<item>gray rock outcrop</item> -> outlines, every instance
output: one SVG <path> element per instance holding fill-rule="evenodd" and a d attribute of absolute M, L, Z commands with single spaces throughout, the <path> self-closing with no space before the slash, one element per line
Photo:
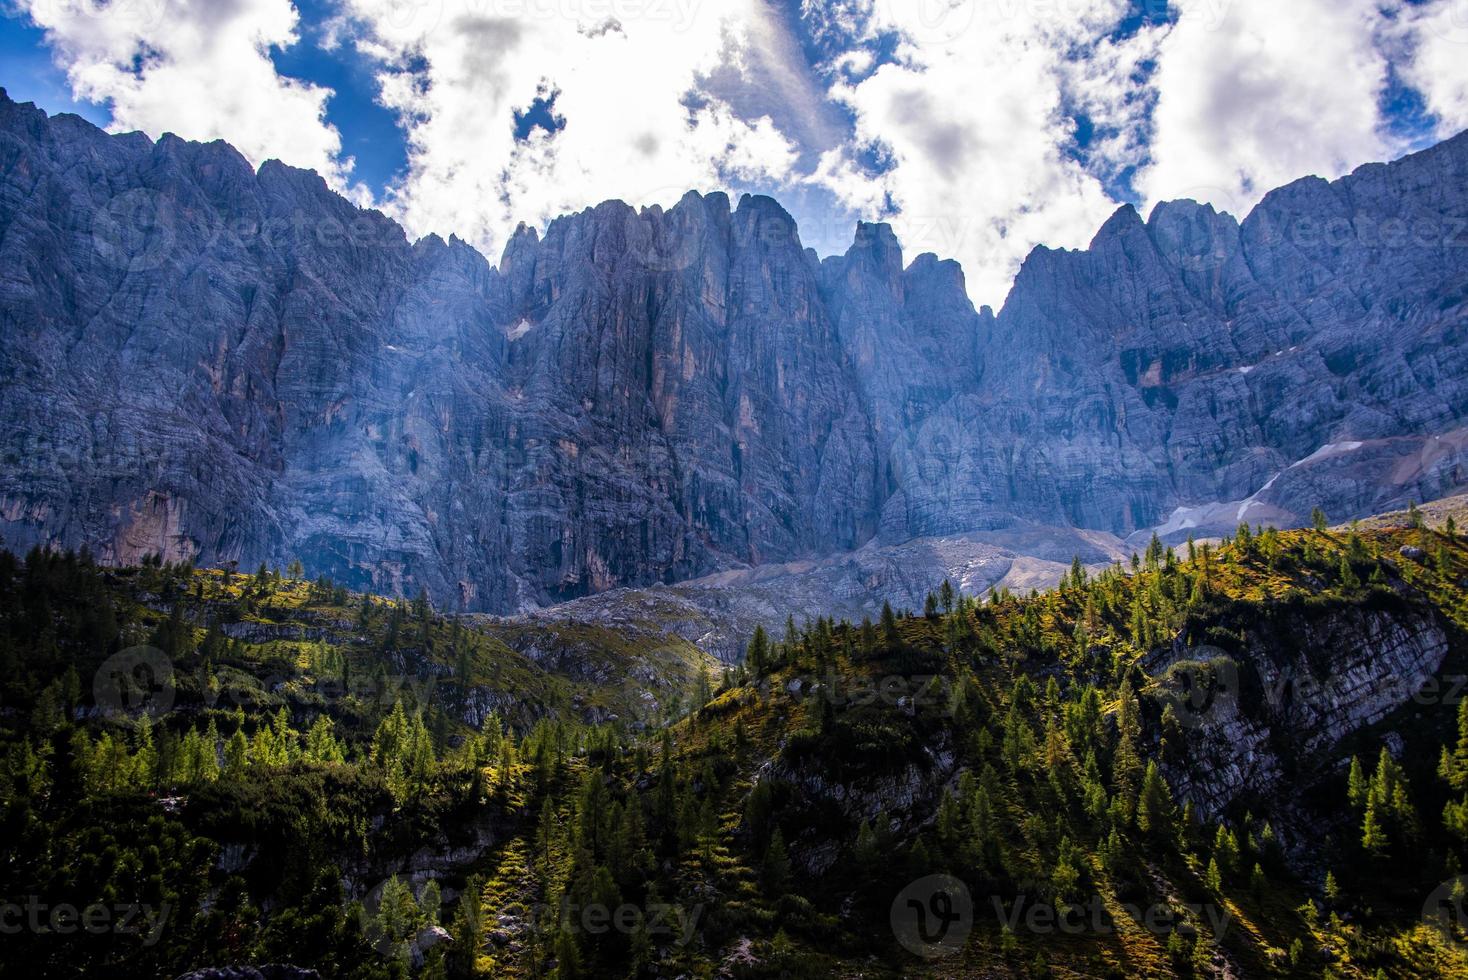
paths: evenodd
<path fill-rule="evenodd" d="M 1462 487 L 1468 439 L 1468 136 L 1331 183 L 1309 178 L 1271 194 L 1243 223 L 1187 201 L 1158 206 L 1148 221 L 1123 207 L 1082 253 L 1035 250 L 999 315 L 970 305 L 959 266 L 926 254 L 906 263 L 890 227 L 861 224 L 849 252 L 819 261 L 772 199 L 691 193 L 669 210 L 608 203 L 513 235 L 497 267 L 458 239 L 410 242 L 394 221 L 335 196 L 317 175 L 270 162 L 254 171 L 231 146 L 105 133 L 74 116 L 50 116 L 0 95 L 0 526 L 6 547 L 89 545 L 103 560 L 135 561 L 143 555 L 283 565 L 292 558 L 348 587 L 407 595 L 426 588 L 442 608 L 512 613 L 621 586 L 669 582 L 941 535 L 1047 525 L 1126 536 L 1158 526 L 1173 537 L 1212 532 L 1245 519 L 1301 523 L 1316 504 L 1340 520 Z"/>

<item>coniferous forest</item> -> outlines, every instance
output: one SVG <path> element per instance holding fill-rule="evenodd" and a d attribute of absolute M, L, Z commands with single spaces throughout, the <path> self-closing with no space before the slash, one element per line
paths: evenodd
<path fill-rule="evenodd" d="M 921 610 L 891 610 L 861 623 L 820 620 L 753 632 L 742 662 L 725 669 L 692 655 L 650 660 L 661 699 L 650 706 L 643 677 L 596 684 L 516 650 L 493 618 L 441 616 L 429 603 L 355 595 L 292 567 L 247 573 L 149 561 L 136 568 L 99 567 L 85 552 L 0 555 L 0 719 L 6 976 L 177 976 L 244 963 L 275 977 L 1333 976 L 1358 978 L 1468 975 L 1468 942 L 1460 923 L 1468 827 L 1468 543 L 1449 519 L 1432 527 L 1418 510 L 1370 525 L 1282 532 L 1244 525 L 1223 542 L 1151 547 L 1128 562 L 1094 570 L 1077 562 L 1055 590 L 970 596 L 939 582 Z"/>

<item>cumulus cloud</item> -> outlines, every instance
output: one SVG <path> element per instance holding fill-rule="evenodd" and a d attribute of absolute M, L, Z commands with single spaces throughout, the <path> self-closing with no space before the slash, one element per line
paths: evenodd
<path fill-rule="evenodd" d="M 1389 69 L 1377 40 L 1383 24 L 1377 0 L 1228 0 L 1174 0 L 1180 17 L 1160 45 L 1150 163 L 1139 177 L 1138 188 L 1149 202 L 1181 197 L 1206 200 L 1241 217 L 1271 188 L 1309 174 L 1333 178 L 1363 163 L 1389 156 L 1393 148 L 1383 132 L 1378 103 Z"/>
<path fill-rule="evenodd" d="M 1033 246 L 1083 247 L 1120 200 L 1202 199 L 1242 216 L 1268 189 L 1309 173 L 1331 177 L 1406 148 L 1381 115 L 1387 85 L 1401 82 L 1419 91 L 1442 137 L 1468 125 L 1468 25 L 1461 0 L 1172 0 L 1167 18 L 1135 19 L 1136 0 L 804 0 L 799 6 L 765 0 L 336 0 L 313 34 L 326 52 L 351 47 L 374 68 L 377 100 L 397 115 L 407 152 L 406 169 L 377 197 L 413 234 L 457 233 L 494 257 L 518 221 L 536 224 L 615 196 L 635 205 L 672 204 L 688 189 L 760 189 L 792 204 L 806 239 L 832 251 L 846 246 L 854 218 L 892 220 L 910 255 L 929 250 L 963 261 L 974 300 L 998 305 Z M 78 98 L 108 104 L 117 128 L 230 140 L 256 163 L 273 156 L 321 171 L 333 185 L 367 201 L 326 112 L 330 89 L 279 74 L 270 53 L 301 42 L 297 10 L 286 0 L 14 0 L 42 27 Z"/>
<path fill-rule="evenodd" d="M 887 211 L 909 254 L 930 250 L 962 261 L 974 300 L 999 305 L 1020 263 L 1035 245 L 1082 246 L 1115 206 L 1098 178 L 1073 153 L 1073 102 L 1084 101 L 1096 115 L 1115 121 L 1124 115 L 1127 78 L 1136 58 L 1108 39 L 1129 8 L 1124 2 L 1029 4 L 1011 0 L 902 2 L 879 0 L 864 7 L 848 3 L 824 12 L 823 27 L 869 38 L 897 38 L 894 57 L 870 73 L 845 82 L 850 67 L 843 59 L 834 64 L 832 95 L 848 107 L 856 121 L 852 146 L 827 153 L 812 179 L 830 187 L 857 212 Z M 862 169 L 853 148 L 875 147 L 885 163 L 876 179 Z M 1083 48 L 1106 56 L 1081 59 L 1077 51 Z M 1119 144 L 1108 152 L 1122 156 L 1129 148 Z"/>
<path fill-rule="evenodd" d="M 1398 4 L 1396 10 L 1400 27 L 1397 36 L 1407 42 L 1409 57 L 1403 70 L 1404 77 L 1422 96 L 1427 108 L 1436 118 L 1438 136 L 1448 137 L 1468 128 L 1468 5 L 1460 0 L 1430 0 L 1420 4 Z"/>
<path fill-rule="evenodd" d="M 748 64 L 750 24 L 764 24 L 758 0 L 711 4 L 648 0 L 497 0 L 474 5 L 424 3 L 416 7 L 376 0 L 349 0 L 358 49 L 381 63 L 382 102 L 400 115 L 408 143 L 408 170 L 384 202 L 413 232 L 455 232 L 494 256 L 518 221 L 538 223 L 611 197 L 636 205 L 673 204 L 689 189 L 715 190 L 733 182 L 786 183 L 799 149 L 769 116 L 737 112 L 706 85 L 714 71 L 739 71 Z M 554 112 L 565 126 L 515 133 L 515 119 L 543 92 L 556 92 Z"/>
<path fill-rule="evenodd" d="M 257 165 L 272 157 L 320 172 L 333 186 L 363 199 L 365 190 L 350 186 L 351 159 L 343 159 L 340 134 L 325 118 L 330 90 L 279 75 L 270 58 L 270 50 L 298 43 L 298 15 L 290 0 L 69 0 L 19 0 L 19 6 L 43 30 L 59 66 L 64 68 L 77 98 L 108 106 L 114 131 L 142 130 L 156 137 L 166 131 L 194 140 L 226 139 Z"/>

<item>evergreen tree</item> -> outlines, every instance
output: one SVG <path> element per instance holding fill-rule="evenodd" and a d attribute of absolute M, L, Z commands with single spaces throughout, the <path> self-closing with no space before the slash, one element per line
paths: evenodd
<path fill-rule="evenodd" d="M 767 894 L 774 898 L 782 897 L 786 892 L 790 875 L 790 861 L 781 831 L 777 827 L 771 835 L 769 844 L 766 850 L 762 864 L 762 880 Z"/>
<path fill-rule="evenodd" d="M 747 648 L 745 661 L 752 677 L 757 680 L 763 677 L 769 665 L 769 642 L 766 634 L 762 626 L 757 625 Z"/>
<path fill-rule="evenodd" d="M 1117 722 L 1117 742 L 1113 759 L 1113 784 L 1124 808 L 1129 813 L 1134 812 L 1143 769 L 1139 745 L 1141 729 L 1140 707 L 1129 679 L 1125 679 L 1119 692 Z"/>
<path fill-rule="evenodd" d="M 1140 831 L 1162 838 L 1171 836 L 1174 806 L 1171 794 L 1155 762 L 1148 762 L 1137 809 L 1137 826 Z"/>

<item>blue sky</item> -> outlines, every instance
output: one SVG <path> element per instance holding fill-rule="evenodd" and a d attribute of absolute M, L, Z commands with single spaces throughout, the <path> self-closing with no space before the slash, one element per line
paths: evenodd
<path fill-rule="evenodd" d="M 51 113 L 70 112 L 78 114 L 99 126 L 106 126 L 111 118 L 106 106 L 74 100 L 64 72 L 56 66 L 42 30 L 34 26 L 26 15 L 13 11 L 6 11 L 7 16 L 0 22 L 0 65 L 4 65 L 0 82 L 14 101 L 33 102 Z"/>
<path fill-rule="evenodd" d="M 796 214 L 806 241 L 824 254 L 845 248 L 857 218 L 892 220 L 912 256 L 928 250 L 963 261 L 975 301 L 999 304 L 1023 255 L 1036 245 L 1082 247 L 1116 205 L 1191 196 L 1243 216 L 1264 191 L 1302 175 L 1337 176 L 1360 164 L 1421 148 L 1468 124 L 1468 25 L 1450 0 L 1001 0 L 299 0 L 0 0 L 0 81 L 16 99 L 82 115 L 104 127 L 231 141 L 256 164 L 273 156 L 318 170 L 344 194 L 392 213 L 414 233 L 457 233 L 495 257 L 516 222 L 538 223 L 607 198 L 670 206 L 686 189 L 769 192 Z"/>

